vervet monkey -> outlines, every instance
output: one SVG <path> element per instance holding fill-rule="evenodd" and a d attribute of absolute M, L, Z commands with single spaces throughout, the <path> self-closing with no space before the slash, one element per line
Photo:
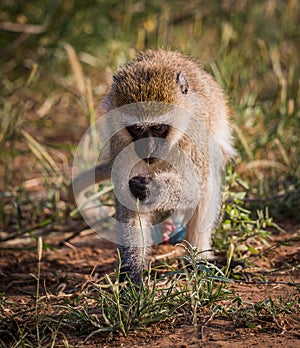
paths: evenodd
<path fill-rule="evenodd" d="M 147 50 L 126 65 L 120 68 L 114 76 L 110 90 L 101 107 L 107 113 L 106 123 L 112 134 L 109 144 L 110 148 L 109 160 L 85 172 L 75 179 L 74 183 L 79 191 L 92 184 L 92 178 L 99 182 L 111 178 L 115 186 L 116 227 L 123 271 L 135 283 L 140 282 L 148 247 L 151 245 L 151 236 L 152 226 L 172 214 L 181 214 L 185 217 L 186 229 L 185 239 L 200 250 L 205 251 L 203 255 L 209 258 L 211 245 L 211 234 L 219 218 L 221 203 L 221 188 L 222 174 L 226 163 L 235 153 L 233 146 L 227 106 L 223 92 L 211 76 L 192 60 L 177 52 L 161 50 Z M 109 115 L 118 109 L 116 117 Z M 128 201 L 138 202 L 136 206 Z"/>

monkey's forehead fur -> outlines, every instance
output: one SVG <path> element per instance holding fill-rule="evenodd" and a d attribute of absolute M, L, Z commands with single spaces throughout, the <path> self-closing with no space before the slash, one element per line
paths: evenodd
<path fill-rule="evenodd" d="M 133 103 L 149 101 L 155 101 L 176 105 L 182 94 L 177 78 L 180 73 L 185 77 L 190 91 L 202 94 L 207 90 L 207 86 L 211 84 L 211 77 L 206 73 L 191 59 L 177 52 L 161 50 L 147 50 L 136 58 L 118 70 L 114 76 L 112 85 L 108 96 L 106 99 L 106 106 L 110 109 Z"/>

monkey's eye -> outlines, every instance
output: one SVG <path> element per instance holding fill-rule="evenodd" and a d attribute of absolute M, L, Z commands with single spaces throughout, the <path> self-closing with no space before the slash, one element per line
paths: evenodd
<path fill-rule="evenodd" d="M 144 125 L 142 124 L 134 124 L 134 125 L 127 127 L 127 129 L 131 136 L 135 139 L 139 139 L 145 132 L 146 131 Z"/>
<path fill-rule="evenodd" d="M 150 126 L 151 133 L 152 135 L 158 137 L 163 138 L 167 136 L 169 131 L 169 126 L 164 124 L 154 124 Z"/>
<path fill-rule="evenodd" d="M 163 125 L 161 124 L 155 124 L 157 125 L 152 125 L 151 128 L 156 131 L 159 131 L 163 129 Z"/>

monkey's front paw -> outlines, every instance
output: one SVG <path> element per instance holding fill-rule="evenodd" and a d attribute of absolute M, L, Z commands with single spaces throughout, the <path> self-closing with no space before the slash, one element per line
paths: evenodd
<path fill-rule="evenodd" d="M 152 179 L 148 176 L 135 176 L 129 180 L 129 187 L 131 191 L 134 196 L 135 197 L 142 201 L 146 200 L 149 197 L 150 193 L 150 184 Z"/>

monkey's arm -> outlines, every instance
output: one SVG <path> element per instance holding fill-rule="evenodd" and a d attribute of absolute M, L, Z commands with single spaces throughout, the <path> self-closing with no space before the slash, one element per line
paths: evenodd
<path fill-rule="evenodd" d="M 155 204 L 157 204 L 157 209 L 162 210 L 171 210 L 176 208 L 181 197 L 183 193 L 182 181 L 181 180 L 177 173 L 170 171 L 172 172 L 163 172 L 159 173 L 154 177 L 153 182 L 153 195 L 156 195 L 152 198 L 155 200 Z"/>
<path fill-rule="evenodd" d="M 188 208 L 195 202 L 195 195 L 194 188 L 192 184 L 187 188 L 187 184 L 178 173 L 171 171 L 167 172 L 162 172 L 156 173 L 153 177 L 140 175 L 130 179 L 129 186 L 132 193 L 135 197 L 140 199 L 145 205 L 153 207 L 153 210 L 161 210 L 166 211 L 176 209 L 181 202 L 184 202 L 184 208 Z"/>

